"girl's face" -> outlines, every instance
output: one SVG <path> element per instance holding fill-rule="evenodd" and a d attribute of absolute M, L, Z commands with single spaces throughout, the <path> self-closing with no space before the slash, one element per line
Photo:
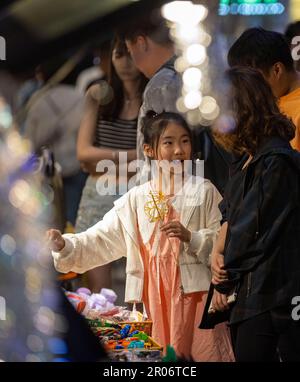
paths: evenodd
<path fill-rule="evenodd" d="M 113 49 L 112 56 L 112 62 L 118 76 L 121 80 L 122 81 L 130 81 L 138 79 L 140 75 L 140 73 L 134 64 L 129 54 L 122 49 L 116 47 Z"/>
<path fill-rule="evenodd" d="M 191 159 L 192 150 L 192 146 L 189 134 L 188 133 L 185 128 L 178 124 L 173 122 L 169 122 L 166 128 L 160 137 L 157 148 L 157 152 L 155 156 L 157 160 L 164 160 L 171 161 L 178 160 L 182 161 Z"/>

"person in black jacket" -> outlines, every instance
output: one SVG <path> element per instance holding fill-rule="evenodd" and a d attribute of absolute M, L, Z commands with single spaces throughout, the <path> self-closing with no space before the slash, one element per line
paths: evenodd
<path fill-rule="evenodd" d="M 289 141 L 295 136 L 295 125 L 279 111 L 274 95 L 260 72 L 249 68 L 234 67 L 228 71 L 232 94 L 232 108 L 236 123 L 234 130 L 219 134 L 218 140 L 232 152 L 243 156 L 241 161 L 237 161 L 235 169 L 225 191 L 225 196 L 220 206 L 223 216 L 223 225 L 212 255 L 212 271 L 215 288 L 212 305 L 215 310 L 222 311 L 229 309 L 227 298 L 234 289 L 237 293 L 236 300 L 231 308 L 229 323 L 231 328 L 236 361 L 300 361 L 300 321 L 292 314 L 294 297 L 300 294 L 300 154 L 291 148 Z"/>

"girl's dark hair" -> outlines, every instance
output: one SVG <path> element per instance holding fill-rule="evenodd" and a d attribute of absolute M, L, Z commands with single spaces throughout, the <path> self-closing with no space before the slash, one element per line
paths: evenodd
<path fill-rule="evenodd" d="M 155 112 L 151 110 L 147 112 L 145 117 L 143 118 L 141 131 L 142 131 L 144 138 L 144 143 L 152 147 L 155 152 L 157 152 L 158 145 L 160 137 L 164 132 L 168 124 L 172 122 L 181 126 L 186 130 L 191 141 L 191 144 L 193 141 L 192 136 L 192 132 L 184 118 L 179 114 L 172 112 L 163 112 L 159 114 L 155 113 Z"/>
<path fill-rule="evenodd" d="M 129 55 L 129 53 L 126 46 L 125 41 L 116 35 L 112 42 L 111 46 L 110 55 L 110 66 L 108 72 L 107 82 L 111 87 L 113 91 L 113 96 L 111 101 L 107 104 L 100 107 L 100 114 L 104 117 L 111 117 L 116 118 L 118 115 L 123 105 L 124 100 L 124 96 L 123 85 L 121 80 L 118 76 L 112 62 L 112 54 L 114 49 L 116 49 L 120 55 Z M 142 96 L 148 79 L 140 72 L 140 86 L 139 90 Z"/>
<path fill-rule="evenodd" d="M 234 67 L 227 71 L 227 75 L 231 84 L 232 90 L 231 102 L 236 125 L 231 131 L 224 133 L 215 132 L 215 136 L 218 142 L 230 151 L 240 154 L 246 152 L 253 155 L 262 141 L 267 137 L 276 136 L 289 141 L 295 136 L 295 127 L 292 121 L 280 113 L 275 96 L 274 96 L 270 87 L 260 72 L 254 69 L 243 67 Z"/>

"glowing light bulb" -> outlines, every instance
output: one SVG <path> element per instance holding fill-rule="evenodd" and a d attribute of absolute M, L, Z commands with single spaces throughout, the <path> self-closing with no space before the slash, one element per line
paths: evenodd
<path fill-rule="evenodd" d="M 176 38 L 177 38 L 188 44 L 192 43 L 199 40 L 200 32 L 198 27 L 193 25 L 186 24 L 182 25 L 180 24 L 176 30 L 175 34 Z"/>
<path fill-rule="evenodd" d="M 177 100 L 176 105 L 176 107 L 179 112 L 182 113 L 182 114 L 187 112 L 188 110 L 189 109 L 185 106 L 184 99 L 185 98 L 181 97 Z"/>
<path fill-rule="evenodd" d="M 205 96 L 204 98 L 203 96 L 202 102 L 200 108 L 201 113 L 204 114 L 209 114 L 214 112 L 217 105 L 217 104 L 214 98 L 209 96 Z"/>
<path fill-rule="evenodd" d="M 184 24 L 195 25 L 206 18 L 208 12 L 206 8 L 202 5 L 196 5 L 189 1 L 174 1 L 164 5 L 162 8 L 162 13 L 165 18 L 169 20 L 180 24 Z"/>
<path fill-rule="evenodd" d="M 16 243 L 14 239 L 14 238 L 9 235 L 5 234 L 6 235 L 3 235 L 0 241 L 0 246 L 1 250 L 7 254 L 7 255 L 11 255 L 15 252 L 16 248 Z"/>
<path fill-rule="evenodd" d="M 185 106 L 189 109 L 194 109 L 198 107 L 201 103 L 202 99 L 202 95 L 199 91 L 193 90 L 186 94 L 184 98 L 184 102 Z"/>
<path fill-rule="evenodd" d="M 219 114 L 220 111 L 215 99 L 214 98 L 209 96 L 205 96 L 204 98 L 203 96 L 202 102 L 199 108 L 200 111 L 204 119 L 211 121 L 217 118 Z"/>
<path fill-rule="evenodd" d="M 191 89 L 197 90 L 200 86 L 202 78 L 202 74 L 201 70 L 197 68 L 192 67 L 185 70 L 185 72 L 183 74 L 183 82 L 185 85 Z"/>
<path fill-rule="evenodd" d="M 182 57 L 178 57 L 175 62 L 175 67 L 176 71 L 180 72 L 184 72 L 189 66 L 189 65 L 185 58 L 181 56 Z"/>
<path fill-rule="evenodd" d="M 193 65 L 198 65 L 202 64 L 205 60 L 206 56 L 206 50 L 204 46 L 200 44 L 193 44 L 189 46 L 186 51 L 186 57 L 188 62 Z"/>

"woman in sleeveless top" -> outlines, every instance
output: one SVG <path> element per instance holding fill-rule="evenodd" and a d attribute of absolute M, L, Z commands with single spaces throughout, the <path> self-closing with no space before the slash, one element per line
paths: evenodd
<path fill-rule="evenodd" d="M 77 155 L 84 169 L 90 173 L 83 191 L 76 223 L 76 232 L 83 232 L 100 220 L 113 206 L 114 201 L 123 193 L 125 193 L 130 174 L 125 171 L 128 163 L 136 159 L 136 141 L 137 119 L 142 100 L 143 91 L 146 84 L 146 79 L 133 64 L 124 42 L 116 36 L 112 44 L 110 68 L 109 67 L 107 82 L 103 81 L 90 87 L 87 91 L 85 109 L 78 137 L 77 150 Z M 112 287 L 112 268 L 110 264 L 87 271 L 87 279 L 88 285 L 93 292 L 98 292 L 104 287 Z M 127 152 L 127 159 L 123 159 Z M 119 161 L 120 152 L 121 156 Z"/>

